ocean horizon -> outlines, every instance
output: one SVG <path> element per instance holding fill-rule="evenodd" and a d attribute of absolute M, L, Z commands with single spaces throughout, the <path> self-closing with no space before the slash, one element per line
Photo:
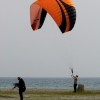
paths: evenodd
<path fill-rule="evenodd" d="M 45 77 L 47 78 L 43 77 L 44 78 L 38 77 L 21 77 L 24 79 L 26 86 L 27 90 L 28 88 L 43 89 L 73 89 L 73 79 L 71 77 L 63 78 L 59 78 Z M 85 77 L 81 78 L 78 78 L 78 84 L 84 84 L 86 90 L 87 89 L 100 89 L 100 78 L 98 77 L 92 77 L 94 78 L 90 77 L 87 78 Z M 16 77 L 0 77 L 0 89 L 4 89 L 13 88 L 13 83 L 17 83 L 18 81 Z"/>

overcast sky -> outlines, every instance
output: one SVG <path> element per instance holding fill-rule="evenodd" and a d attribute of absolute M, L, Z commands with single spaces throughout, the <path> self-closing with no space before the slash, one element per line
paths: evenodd
<path fill-rule="evenodd" d="M 73 67 L 75 76 L 77 74 L 81 77 L 100 77 L 100 0 L 73 0 L 73 1 L 75 5 L 77 14 L 77 18 L 75 26 L 73 30 L 64 34 L 62 34 L 50 15 L 47 15 L 45 22 L 43 26 L 40 30 L 34 31 L 32 29 L 30 25 L 30 5 L 36 0 L 0 0 L 0 77 L 15 77 L 19 76 L 24 77 L 70 77 L 71 73 L 69 67 Z"/>

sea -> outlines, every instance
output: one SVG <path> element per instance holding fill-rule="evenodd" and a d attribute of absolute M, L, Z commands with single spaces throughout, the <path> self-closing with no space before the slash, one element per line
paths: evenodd
<path fill-rule="evenodd" d="M 30 88 L 35 89 L 72 89 L 73 87 L 73 79 L 71 78 L 35 78 L 27 77 L 29 78 L 23 77 L 24 82 L 25 80 L 26 87 L 30 89 Z M 78 84 L 84 84 L 84 87 L 87 89 L 100 89 L 100 78 L 79 78 L 78 80 Z M 13 83 L 17 83 L 18 81 L 16 77 L 0 77 L 0 89 L 4 89 L 13 88 Z"/>

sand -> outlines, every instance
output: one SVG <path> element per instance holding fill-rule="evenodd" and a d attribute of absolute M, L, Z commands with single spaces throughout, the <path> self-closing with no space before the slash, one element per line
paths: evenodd
<path fill-rule="evenodd" d="M 100 90 L 87 90 L 83 92 L 78 92 L 77 90 L 77 93 L 73 93 L 73 90 L 59 89 L 27 89 L 26 92 L 23 93 L 24 97 L 24 100 L 100 100 Z M 9 90 L 5 89 L 7 90 L 0 90 L 0 100 L 20 100 L 19 97 L 18 90 L 12 90 L 14 91 Z"/>

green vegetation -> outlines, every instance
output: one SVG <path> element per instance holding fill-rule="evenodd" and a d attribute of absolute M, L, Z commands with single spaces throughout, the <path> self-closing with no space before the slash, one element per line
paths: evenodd
<path fill-rule="evenodd" d="M 29 94 L 38 94 L 36 95 L 40 94 L 43 95 L 41 94 L 52 95 L 57 95 L 55 94 L 62 95 L 74 95 L 78 94 L 82 95 L 86 95 L 95 94 L 93 95 L 97 94 L 100 94 L 100 90 L 85 90 L 83 91 L 77 90 L 77 93 L 75 93 L 71 90 L 67 90 L 63 89 L 62 90 L 54 89 L 34 89 L 32 90 L 27 90 L 24 94 L 28 95 Z M 18 92 L 17 90 L 8 91 L 10 90 L 0 90 L 0 95 L 5 94 L 7 95 L 14 94 L 14 95 L 19 93 Z"/>
<path fill-rule="evenodd" d="M 100 90 L 91 90 L 77 91 L 77 93 L 75 93 L 71 90 L 59 89 L 30 89 L 25 92 L 24 93 L 24 100 L 33 100 L 34 97 L 34 100 L 73 100 L 74 97 L 74 100 L 78 100 L 86 98 L 90 100 L 92 99 L 93 100 L 93 99 L 96 100 L 100 100 Z M 19 97 L 18 90 L 12 90 L 14 91 L 6 90 L 0 90 L 0 100 L 5 100 L 6 97 L 6 100 L 18 100 Z"/>

